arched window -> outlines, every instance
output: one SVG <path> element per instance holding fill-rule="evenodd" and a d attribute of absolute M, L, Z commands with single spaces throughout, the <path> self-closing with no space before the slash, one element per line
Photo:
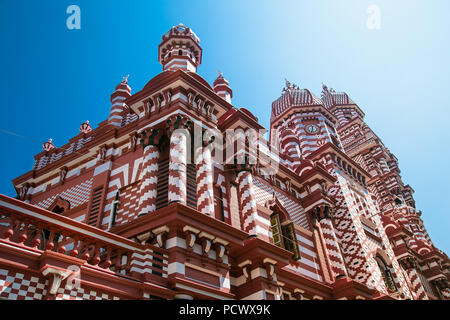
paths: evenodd
<path fill-rule="evenodd" d="M 180 56 L 183 54 L 182 50 L 179 50 L 178 52 L 178 56 L 179 54 Z"/>
<path fill-rule="evenodd" d="M 395 203 L 397 207 L 400 207 L 402 204 L 402 200 L 400 198 L 396 197 L 394 200 Z"/>
<path fill-rule="evenodd" d="M 273 214 L 270 216 L 270 220 L 273 242 L 275 245 L 285 249 L 289 251 L 293 254 L 292 259 L 297 260 L 301 258 L 295 233 L 295 229 L 293 223 L 288 219 L 289 215 L 284 209 L 276 198 L 275 198 L 272 205 L 268 205 L 270 209 L 273 210 Z"/>
<path fill-rule="evenodd" d="M 384 281 L 387 288 L 392 291 L 397 291 L 397 287 L 396 286 L 391 272 L 390 269 L 382 258 L 378 255 L 377 255 L 375 259 L 376 259 L 377 263 L 382 275 Z"/>

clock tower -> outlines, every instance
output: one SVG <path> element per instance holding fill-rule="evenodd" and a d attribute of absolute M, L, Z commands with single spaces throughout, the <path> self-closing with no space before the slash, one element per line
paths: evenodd
<path fill-rule="evenodd" d="M 307 89 L 301 89 L 296 85 L 286 80 L 281 96 L 272 103 L 271 126 L 271 141 L 273 145 L 278 145 L 282 157 L 287 154 L 293 154 L 288 150 L 297 149 L 301 158 L 305 158 L 321 146 L 329 142 L 341 149 L 341 144 L 335 128 L 338 122 L 337 118 L 326 108 L 323 101 L 312 93 Z M 288 155 L 284 160 L 289 162 Z M 276 138 L 280 139 L 277 144 Z M 293 133 L 294 137 L 289 133 Z"/>

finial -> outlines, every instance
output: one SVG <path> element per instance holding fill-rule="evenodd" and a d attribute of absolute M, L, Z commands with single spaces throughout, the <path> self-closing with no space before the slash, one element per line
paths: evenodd
<path fill-rule="evenodd" d="M 283 88 L 282 92 L 289 91 L 293 89 L 299 89 L 299 87 L 295 84 L 293 84 L 285 78 L 285 88 Z"/>
<path fill-rule="evenodd" d="M 92 131 L 92 129 L 91 125 L 90 125 L 88 120 L 86 120 L 86 122 L 81 124 L 79 129 L 81 133 L 87 134 L 88 133 L 91 131 Z"/>
<path fill-rule="evenodd" d="M 43 145 L 43 150 L 45 151 L 49 151 L 55 148 L 54 144 L 52 143 L 52 139 L 50 138 L 47 143 L 46 141 Z"/>
<path fill-rule="evenodd" d="M 127 76 L 123 77 L 122 83 L 127 83 L 127 80 L 129 76 L 128 74 Z"/>
<path fill-rule="evenodd" d="M 218 78 L 223 78 L 223 72 L 222 74 L 218 68 L 217 72 L 218 70 Z"/>
<path fill-rule="evenodd" d="M 180 26 L 184 26 L 182 22 L 181 22 L 177 25 Z"/>
<path fill-rule="evenodd" d="M 328 88 L 323 82 L 322 85 L 322 96 L 326 94 L 328 92 L 334 93 L 336 91 L 332 88 Z"/>
<path fill-rule="evenodd" d="M 290 80 L 289 82 L 285 77 L 285 84 L 286 88 L 290 88 L 291 86 Z"/>

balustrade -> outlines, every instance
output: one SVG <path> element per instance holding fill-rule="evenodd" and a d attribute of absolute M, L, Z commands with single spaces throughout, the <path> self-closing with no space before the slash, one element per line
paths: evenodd
<path fill-rule="evenodd" d="M 139 276 L 139 274 L 148 273 L 161 277 L 167 277 L 167 252 L 163 249 L 148 244 L 144 245 L 98 229 L 56 214 L 46 211 L 42 219 L 24 212 L 0 209 L 0 246 L 3 242 L 33 251 L 42 253 L 50 251 L 80 259 L 90 266 L 108 272 L 128 276 Z M 143 258 L 135 259 L 134 256 Z"/>

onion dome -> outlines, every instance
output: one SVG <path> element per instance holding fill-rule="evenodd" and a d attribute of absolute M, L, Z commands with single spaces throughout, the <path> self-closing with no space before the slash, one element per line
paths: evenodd
<path fill-rule="evenodd" d="M 276 118 L 285 111 L 290 108 L 296 106 L 302 106 L 323 105 L 322 100 L 313 94 L 307 89 L 301 89 L 296 85 L 291 83 L 287 80 L 285 80 L 285 87 L 283 88 L 281 97 L 280 97 L 272 103 L 272 118 Z"/>
<path fill-rule="evenodd" d="M 158 59 L 163 67 L 163 71 L 169 70 L 182 69 L 193 72 L 196 72 L 197 67 L 201 64 L 202 50 L 200 46 L 200 40 L 194 32 L 189 28 L 180 23 L 179 25 L 173 27 L 166 33 L 162 37 L 162 41 L 159 46 L 158 51 Z"/>
<path fill-rule="evenodd" d="M 214 90 L 216 93 L 218 95 L 225 100 L 230 103 L 231 103 L 232 93 L 232 91 L 229 85 L 229 82 L 224 78 L 222 73 L 218 70 L 218 76 L 214 82 L 213 83 Z"/>
<path fill-rule="evenodd" d="M 49 139 L 49 141 L 44 143 L 43 146 L 43 150 L 45 151 L 49 151 L 55 148 L 54 144 L 52 143 L 52 139 Z"/>
<path fill-rule="evenodd" d="M 80 127 L 80 132 L 86 134 L 93 130 L 92 129 L 91 124 L 90 126 L 88 119 L 86 122 L 81 124 Z"/>

